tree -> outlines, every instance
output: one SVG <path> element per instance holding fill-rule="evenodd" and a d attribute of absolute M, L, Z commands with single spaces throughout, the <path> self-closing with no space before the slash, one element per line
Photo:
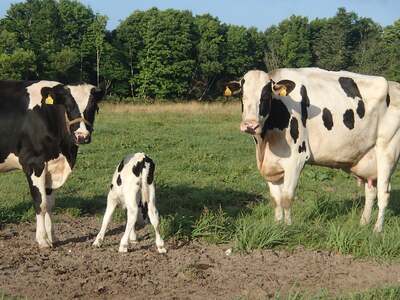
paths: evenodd
<path fill-rule="evenodd" d="M 226 27 L 221 25 L 220 21 L 216 18 L 208 14 L 195 17 L 195 23 L 197 30 L 198 37 L 196 43 L 197 59 L 193 89 L 201 88 L 196 96 L 202 99 L 211 88 L 219 76 L 221 76 L 224 67 L 222 62 L 223 60 L 224 47 L 226 43 L 225 36 Z"/>

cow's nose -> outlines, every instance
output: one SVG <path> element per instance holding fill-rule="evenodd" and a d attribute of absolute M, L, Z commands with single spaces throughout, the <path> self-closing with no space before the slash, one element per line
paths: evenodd
<path fill-rule="evenodd" d="M 86 144 L 90 142 L 90 135 L 76 134 L 75 137 L 76 135 L 76 140 L 78 144 Z"/>
<path fill-rule="evenodd" d="M 256 122 L 249 121 L 245 121 L 240 124 L 240 130 L 243 132 L 251 134 L 256 134 L 256 132 L 260 125 Z"/>

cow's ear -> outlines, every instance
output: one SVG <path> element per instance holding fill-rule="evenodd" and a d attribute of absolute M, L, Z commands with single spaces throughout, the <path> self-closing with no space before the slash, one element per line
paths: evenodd
<path fill-rule="evenodd" d="M 224 96 L 228 97 L 236 95 L 242 92 L 242 87 L 244 83 L 244 79 L 240 80 L 242 81 L 231 81 L 225 84 Z"/>
<path fill-rule="evenodd" d="M 55 94 L 54 89 L 49 87 L 45 87 L 41 89 L 42 101 L 41 100 L 42 104 L 44 104 L 51 105 L 56 104 L 56 98 L 57 98 Z"/>
<path fill-rule="evenodd" d="M 92 94 L 94 99 L 96 103 L 100 102 L 104 97 L 106 92 L 106 88 L 104 83 L 101 83 L 99 86 L 92 89 Z"/>
<path fill-rule="evenodd" d="M 287 96 L 293 91 L 296 86 L 296 85 L 293 81 L 289 80 L 282 80 L 274 84 L 272 88 L 275 95 L 280 96 Z"/>

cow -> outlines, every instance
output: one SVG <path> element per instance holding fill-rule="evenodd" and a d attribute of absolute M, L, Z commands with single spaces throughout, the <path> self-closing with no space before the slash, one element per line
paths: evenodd
<path fill-rule="evenodd" d="M 123 253 L 128 251 L 129 242 L 134 243 L 137 241 L 135 229 L 135 225 L 139 216 L 139 211 L 141 211 L 144 219 L 148 216 L 155 231 L 157 249 L 159 253 L 166 253 L 163 240 L 160 235 L 159 230 L 159 216 L 156 205 L 154 179 L 155 165 L 152 159 L 143 153 L 136 153 L 125 157 L 117 167 L 113 175 L 107 199 L 107 206 L 100 230 L 93 244 L 96 247 L 100 247 L 105 235 L 106 229 L 110 221 L 115 208 L 119 204 L 127 209 L 127 222 L 125 231 L 120 243 L 119 252 Z"/>
<path fill-rule="evenodd" d="M 0 81 L 0 173 L 20 169 L 25 173 L 34 203 L 36 215 L 36 240 L 40 248 L 52 247 L 55 240 L 53 227 L 51 219 L 51 212 L 54 205 L 54 190 L 62 186 L 70 174 L 76 162 L 78 145 L 90 143 L 95 119 L 95 114 L 98 109 L 97 103 L 101 100 L 103 94 L 101 90 L 92 85 L 86 84 L 77 84 L 66 86 L 57 82 L 49 81 Z"/>
<path fill-rule="evenodd" d="M 252 135 L 255 143 L 257 165 L 261 174 L 267 181 L 271 195 L 275 203 L 275 220 L 291 224 L 291 206 L 298 180 L 305 163 L 341 169 L 352 174 L 365 184 L 365 197 L 366 201 L 360 224 L 364 225 L 369 223 L 374 199 L 378 198 L 378 216 L 374 228 L 374 232 L 382 232 L 385 209 L 388 204 L 390 193 L 390 180 L 399 157 L 400 149 L 400 89 L 398 83 L 390 83 L 383 77 L 362 75 L 345 71 L 334 72 L 316 68 L 276 69 L 268 73 L 257 70 L 248 71 L 239 82 L 232 82 L 228 84 L 230 91 L 240 90 L 242 94 L 242 119 L 239 130 Z"/>

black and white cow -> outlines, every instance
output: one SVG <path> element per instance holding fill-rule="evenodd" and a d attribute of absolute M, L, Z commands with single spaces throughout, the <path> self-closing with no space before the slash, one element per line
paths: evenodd
<path fill-rule="evenodd" d="M 119 164 L 114 173 L 107 199 L 107 205 L 101 228 L 93 244 L 96 247 L 100 247 L 105 235 L 106 229 L 115 209 L 118 204 L 127 209 L 127 222 L 125 231 L 120 243 L 119 252 L 127 252 L 129 243 L 136 243 L 137 239 L 136 237 L 135 226 L 141 209 L 144 218 L 149 217 L 155 231 L 156 243 L 157 249 L 159 253 L 166 253 L 163 240 L 160 235 L 159 230 L 159 216 L 156 204 L 154 179 L 155 165 L 153 160 L 143 153 L 138 153 L 126 156 Z"/>
<path fill-rule="evenodd" d="M 390 192 L 390 179 L 399 157 L 400 149 L 400 89 L 398 84 L 390 82 L 390 89 L 385 78 L 357 74 L 344 71 L 332 72 L 316 68 L 302 68 L 298 69 L 280 69 L 267 73 L 260 71 L 248 71 L 240 82 L 234 82 L 229 85 L 231 90 L 242 89 L 242 121 L 240 127 L 241 131 L 252 135 L 255 140 L 257 164 L 259 171 L 268 183 L 271 195 L 276 204 L 275 218 L 278 222 L 284 218 L 286 224 L 291 224 L 290 208 L 301 171 L 305 163 L 342 169 L 355 175 L 360 181 L 365 183 L 366 203 L 361 220 L 362 225 L 369 223 L 374 199 L 377 194 L 379 211 L 374 231 L 381 232 L 383 225 L 385 208 L 388 204 Z"/>
<path fill-rule="evenodd" d="M 84 84 L 65 86 L 57 82 L 47 81 L 0 81 L 0 172 L 5 172 L 17 169 L 21 169 L 26 175 L 32 197 L 35 205 L 37 224 L 36 239 L 40 247 L 52 247 L 54 239 L 51 218 L 51 211 L 54 204 L 54 190 L 62 186 L 68 177 L 76 161 L 78 145 L 90 142 L 98 102 L 102 97 L 102 92 L 92 85 Z"/>

